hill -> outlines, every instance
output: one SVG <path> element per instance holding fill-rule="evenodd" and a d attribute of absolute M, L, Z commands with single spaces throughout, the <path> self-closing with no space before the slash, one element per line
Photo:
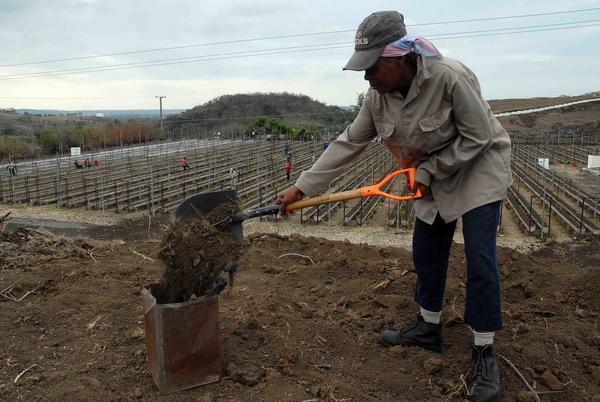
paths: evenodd
<path fill-rule="evenodd" d="M 175 116 L 171 116 L 166 119 L 169 128 L 193 128 L 207 130 L 217 130 L 227 133 L 242 131 L 260 118 L 272 119 L 276 118 L 290 125 L 308 130 L 330 130 L 334 132 L 340 132 L 352 119 L 352 112 L 336 106 L 329 106 L 304 95 L 289 94 L 290 93 L 263 93 L 224 95 Z"/>

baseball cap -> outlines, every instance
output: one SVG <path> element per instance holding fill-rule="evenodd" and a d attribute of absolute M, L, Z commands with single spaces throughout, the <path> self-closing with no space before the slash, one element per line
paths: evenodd
<path fill-rule="evenodd" d="M 355 38 L 355 51 L 344 68 L 344 70 L 364 71 L 374 65 L 385 47 L 394 41 L 406 36 L 406 30 L 403 15 L 396 11 L 379 11 L 371 14 L 362 21 L 357 30 Z"/>

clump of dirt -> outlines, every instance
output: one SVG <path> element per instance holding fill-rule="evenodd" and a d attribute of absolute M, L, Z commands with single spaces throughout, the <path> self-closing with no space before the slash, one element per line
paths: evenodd
<path fill-rule="evenodd" d="M 228 203 L 217 206 L 205 216 L 187 221 L 177 221 L 169 227 L 161 243 L 159 257 L 166 265 L 166 269 L 155 295 L 159 304 L 184 302 L 196 297 L 201 297 L 211 290 L 226 267 L 237 263 L 241 249 L 240 244 L 233 234 L 229 232 L 232 222 L 232 217 L 239 211 L 235 203 Z"/>

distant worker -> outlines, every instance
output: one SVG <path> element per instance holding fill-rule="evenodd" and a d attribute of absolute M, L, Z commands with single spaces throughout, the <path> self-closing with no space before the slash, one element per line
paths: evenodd
<path fill-rule="evenodd" d="M 10 176 L 16 176 L 17 169 L 16 164 L 12 161 L 11 161 L 7 164 L 6 168 L 8 171 Z"/>
<path fill-rule="evenodd" d="M 289 153 L 290 144 L 288 143 L 287 142 L 284 146 L 284 155 L 288 155 Z"/>
<path fill-rule="evenodd" d="M 182 157 L 184 158 L 180 160 L 180 164 L 182 167 L 183 171 L 188 170 L 186 169 L 191 169 L 190 164 L 189 166 L 189 162 L 187 158 L 188 157 Z"/>
<path fill-rule="evenodd" d="M 99 161 L 98 159 L 94 159 L 93 164 L 94 167 L 98 167 L 99 165 Z"/>
<path fill-rule="evenodd" d="M 81 169 L 83 168 L 82 164 L 77 161 L 79 160 L 75 160 L 74 163 L 75 168 L 77 169 Z"/>
<path fill-rule="evenodd" d="M 284 169 L 286 173 L 286 177 L 288 182 L 290 181 L 290 178 L 292 169 L 292 165 L 291 160 L 290 161 L 289 158 L 284 167 Z"/>
<path fill-rule="evenodd" d="M 229 172 L 230 186 L 232 190 L 237 191 L 239 174 L 237 168 L 233 167 L 234 168 L 230 168 Z"/>

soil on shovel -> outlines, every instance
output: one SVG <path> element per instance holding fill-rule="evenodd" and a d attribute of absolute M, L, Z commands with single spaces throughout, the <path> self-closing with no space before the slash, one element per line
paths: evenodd
<path fill-rule="evenodd" d="M 214 287 L 225 267 L 237 264 L 241 247 L 238 239 L 230 232 L 232 218 L 239 210 L 235 203 L 226 203 L 216 207 L 205 216 L 185 221 L 178 220 L 172 224 L 165 234 L 161 243 L 159 256 L 166 265 L 166 270 L 158 288 L 154 293 L 159 304 L 184 302 L 196 297 L 202 297 Z"/>

